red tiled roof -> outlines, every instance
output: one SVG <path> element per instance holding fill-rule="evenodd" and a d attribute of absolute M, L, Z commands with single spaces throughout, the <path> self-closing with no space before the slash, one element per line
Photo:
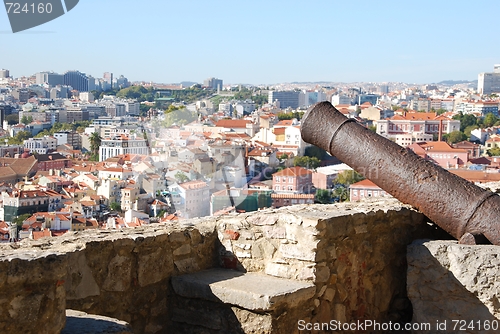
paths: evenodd
<path fill-rule="evenodd" d="M 251 124 L 251 121 L 245 120 L 238 120 L 228 119 L 224 119 L 222 120 L 221 120 L 216 123 L 215 124 L 216 127 L 233 128 L 246 128 L 247 124 Z"/>
<path fill-rule="evenodd" d="M 350 185 L 349 187 L 352 188 L 367 188 L 380 189 L 380 187 L 375 184 L 371 181 L 367 179 L 360 181 Z"/>
<path fill-rule="evenodd" d="M 284 135 L 286 130 L 286 128 L 284 127 L 280 127 L 282 128 L 275 128 L 273 129 L 273 133 L 276 135 Z"/>
<path fill-rule="evenodd" d="M 305 168 L 295 166 L 297 167 L 291 167 L 283 170 L 272 175 L 275 176 L 302 176 L 310 174 L 312 174 L 313 173 L 309 170 Z"/>

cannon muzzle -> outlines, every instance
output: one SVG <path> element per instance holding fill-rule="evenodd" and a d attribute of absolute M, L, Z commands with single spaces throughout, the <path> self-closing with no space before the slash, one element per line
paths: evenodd
<path fill-rule="evenodd" d="M 301 125 L 301 134 L 303 140 L 326 150 L 402 202 L 411 205 L 419 210 L 449 234 L 465 243 L 472 243 L 484 237 L 494 245 L 500 245 L 500 196 L 490 191 L 483 189 L 427 160 L 362 126 L 353 120 L 345 117 L 328 102 L 321 102 L 310 108 L 303 117 Z"/>

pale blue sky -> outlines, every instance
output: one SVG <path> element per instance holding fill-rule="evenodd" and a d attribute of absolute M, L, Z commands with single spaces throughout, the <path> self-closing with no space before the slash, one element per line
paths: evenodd
<path fill-rule="evenodd" d="M 58 19 L 24 32 L 12 34 L 5 11 L 0 10 L 0 68 L 9 69 L 13 76 L 31 75 L 39 71 L 50 70 L 61 73 L 74 68 L 98 78 L 106 71 L 124 75 L 133 81 L 140 80 L 170 83 L 185 81 L 201 82 L 211 76 L 223 79 L 225 83 L 269 84 L 294 81 L 371 82 L 398 81 L 413 83 L 430 83 L 448 79 L 459 80 L 476 80 L 478 72 L 492 72 L 493 64 L 500 63 L 500 48 L 496 18 L 500 10 L 500 0 L 419 1 L 319 0 L 304 1 L 282 0 L 227 1 L 223 0 L 81 0 L 74 9 Z"/>

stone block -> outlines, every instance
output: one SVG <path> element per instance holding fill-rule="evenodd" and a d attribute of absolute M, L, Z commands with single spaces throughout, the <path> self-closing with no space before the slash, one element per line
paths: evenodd
<path fill-rule="evenodd" d="M 275 225 L 277 222 L 277 217 L 273 215 L 256 215 L 255 217 L 251 217 L 247 218 L 247 220 L 250 224 L 258 226 L 269 225 Z"/>
<path fill-rule="evenodd" d="M 189 244 L 185 244 L 181 246 L 173 251 L 173 254 L 176 258 L 177 257 L 190 254 L 191 252 L 191 247 Z"/>
<path fill-rule="evenodd" d="M 314 246 L 313 248 L 308 247 L 308 245 L 298 244 L 281 244 L 279 249 L 283 257 L 288 258 L 301 260 L 306 261 L 314 262 L 316 254 Z"/>
<path fill-rule="evenodd" d="M 286 236 L 286 230 L 284 227 L 278 226 L 263 226 L 262 229 L 263 234 L 265 238 L 278 239 L 284 239 Z"/>
<path fill-rule="evenodd" d="M 277 277 L 289 278 L 293 278 L 295 275 L 296 270 L 289 265 L 290 264 L 274 263 L 267 263 L 264 270 L 265 274 Z"/>
<path fill-rule="evenodd" d="M 469 322 L 479 320 L 483 323 L 487 321 L 500 321 L 500 247 L 488 245 L 460 245 L 455 241 L 417 241 L 408 246 L 407 258 L 408 260 L 407 283 L 408 296 L 413 306 L 413 322 L 441 321 L 464 320 Z M 478 330 L 465 329 L 471 333 L 478 333 Z"/>
<path fill-rule="evenodd" d="M 330 277 L 330 270 L 327 266 L 316 267 L 316 277 L 315 281 L 319 283 L 324 283 L 328 281 Z"/>
<path fill-rule="evenodd" d="M 276 251 L 276 249 L 273 244 L 269 241 L 265 239 L 261 239 L 257 241 L 256 241 L 252 248 L 252 257 L 254 258 L 263 259 L 261 258 L 267 259 L 271 259 Z"/>
<path fill-rule="evenodd" d="M 174 231 L 169 234 L 169 241 L 172 243 L 183 243 L 187 242 L 188 237 L 186 235 L 184 231 Z"/>
<path fill-rule="evenodd" d="M 323 298 L 328 301 L 331 302 L 332 302 L 335 296 L 335 290 L 331 288 L 330 288 L 326 289 L 326 290 Z"/>
<path fill-rule="evenodd" d="M 132 260 L 129 256 L 125 256 L 116 255 L 110 262 L 107 269 L 108 273 L 103 285 L 103 290 L 110 291 L 122 292 L 130 289 L 132 281 L 131 273 L 132 267 Z"/>
<path fill-rule="evenodd" d="M 193 258 L 189 258 L 185 259 L 174 261 L 174 263 L 176 267 L 179 271 L 181 273 L 189 273 L 194 272 L 200 269 L 195 259 Z"/>
<path fill-rule="evenodd" d="M 252 311 L 269 311 L 274 310 L 286 305 L 288 307 L 295 307 L 308 300 L 313 298 L 316 290 L 314 284 L 310 283 L 273 277 L 260 273 L 244 273 L 231 270 L 221 269 L 212 269 L 192 274 L 179 276 L 172 278 L 172 285 L 176 293 L 181 296 L 188 298 L 197 298 L 210 301 L 220 302 L 237 306 Z"/>
<path fill-rule="evenodd" d="M 240 236 L 240 233 L 237 231 L 231 230 L 227 229 L 229 230 L 225 230 L 224 234 L 226 235 L 224 236 L 230 240 L 238 240 Z"/>
<path fill-rule="evenodd" d="M 142 287 L 152 284 L 157 283 L 171 276 L 174 270 L 174 265 L 171 253 L 167 253 L 163 248 L 158 248 L 155 252 L 143 254 L 140 254 L 138 260 L 138 284 Z"/>

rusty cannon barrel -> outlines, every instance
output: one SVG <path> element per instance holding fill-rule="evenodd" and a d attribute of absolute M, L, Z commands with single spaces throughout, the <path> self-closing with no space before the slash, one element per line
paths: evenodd
<path fill-rule="evenodd" d="M 362 126 L 355 121 L 344 116 L 328 102 L 321 102 L 311 107 L 304 116 L 301 123 L 301 134 L 303 140 L 326 150 L 402 202 L 413 206 L 423 213 L 436 224 L 463 243 L 472 244 L 485 238 L 494 245 L 500 245 L 500 196 L 490 191 L 483 189 L 427 160 Z"/>

